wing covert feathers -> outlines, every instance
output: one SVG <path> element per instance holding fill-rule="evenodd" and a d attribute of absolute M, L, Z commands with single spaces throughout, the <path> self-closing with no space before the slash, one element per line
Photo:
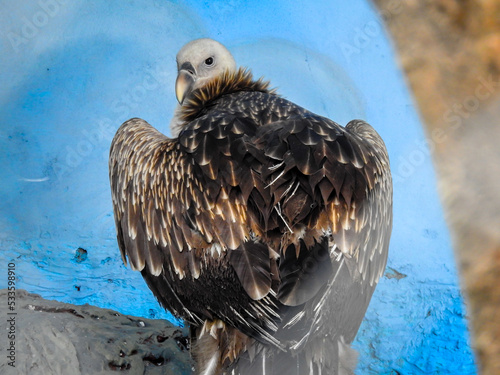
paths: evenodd
<path fill-rule="evenodd" d="M 345 128 L 328 119 L 316 115 L 278 96 L 261 81 L 253 81 L 250 71 L 240 70 L 222 76 L 192 94 L 180 115 L 184 123 L 178 138 L 168 139 L 142 119 L 130 119 L 119 128 L 112 143 L 109 162 L 112 197 L 119 245 L 123 260 L 142 273 L 162 305 L 195 325 L 205 321 L 221 321 L 255 340 L 283 349 L 286 342 L 298 348 L 313 335 L 304 320 L 316 325 L 323 319 L 319 307 L 324 307 L 326 295 L 341 295 L 340 289 L 363 295 L 362 301 L 348 294 L 345 298 L 364 312 L 374 287 L 385 268 L 392 221 L 392 186 L 387 153 L 383 141 L 371 126 L 360 120 L 351 121 Z M 303 333 L 302 343 L 291 339 L 286 332 L 300 326 Z M 361 315 L 352 326 L 357 330 Z"/>
<path fill-rule="evenodd" d="M 247 294 L 254 300 L 259 300 L 267 295 L 271 288 L 270 259 L 268 246 L 260 242 L 252 241 L 242 242 L 238 248 L 230 252 L 229 258 L 229 262 L 234 269 Z"/>

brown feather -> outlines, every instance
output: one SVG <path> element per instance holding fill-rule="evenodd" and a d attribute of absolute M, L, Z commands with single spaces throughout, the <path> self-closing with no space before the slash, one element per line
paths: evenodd
<path fill-rule="evenodd" d="M 181 119 L 187 123 L 196 119 L 201 112 L 213 101 L 222 96 L 236 92 L 243 91 L 256 91 L 274 94 L 274 90 L 269 89 L 269 82 L 265 82 L 261 79 L 254 81 L 250 71 L 241 68 L 236 71 L 227 71 L 222 75 L 215 78 L 202 87 L 194 91 L 189 98 L 186 104 L 182 106 L 182 110 Z"/>
<path fill-rule="evenodd" d="M 270 263 L 269 251 L 268 247 L 264 243 L 249 241 L 251 242 L 243 242 L 238 249 L 231 251 L 229 259 L 230 263 L 233 267 L 238 275 L 239 279 L 242 283 L 243 287 L 250 297 L 255 300 L 259 300 L 269 293 L 271 286 Z"/>

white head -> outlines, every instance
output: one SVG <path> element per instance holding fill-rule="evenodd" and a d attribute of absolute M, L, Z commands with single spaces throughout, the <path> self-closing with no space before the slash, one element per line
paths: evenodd
<path fill-rule="evenodd" d="M 183 46 L 177 55 L 177 62 L 178 74 L 176 82 L 176 95 L 178 100 L 181 105 L 190 92 L 202 86 L 208 81 L 221 74 L 226 70 L 232 71 L 236 70 L 236 63 L 230 52 L 220 43 L 212 39 L 205 38 L 192 41 Z"/>
<path fill-rule="evenodd" d="M 170 123 L 171 135 L 174 137 L 178 136 L 183 123 L 180 119 L 181 108 L 185 98 L 194 90 L 201 87 L 207 82 L 221 74 L 226 70 L 232 71 L 236 71 L 236 64 L 230 52 L 220 43 L 211 39 L 205 38 L 192 41 L 183 46 L 176 56 L 178 72 L 175 89 L 177 99 L 179 104 Z"/>

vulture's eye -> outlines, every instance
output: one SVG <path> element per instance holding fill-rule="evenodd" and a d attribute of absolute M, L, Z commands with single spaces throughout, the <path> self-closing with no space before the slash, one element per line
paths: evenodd
<path fill-rule="evenodd" d="M 206 59 L 205 62 L 206 65 L 209 66 L 213 65 L 214 61 L 213 57 L 210 57 Z"/>

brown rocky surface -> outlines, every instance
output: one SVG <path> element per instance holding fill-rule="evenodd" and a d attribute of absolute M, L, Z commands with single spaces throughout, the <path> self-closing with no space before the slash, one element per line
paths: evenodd
<path fill-rule="evenodd" d="M 500 374 L 500 7 L 500 1 L 476 0 L 374 0 L 392 36 L 401 64 L 427 127 L 427 134 L 438 174 L 439 188 L 452 235 L 472 322 L 473 342 L 482 374 Z"/>

